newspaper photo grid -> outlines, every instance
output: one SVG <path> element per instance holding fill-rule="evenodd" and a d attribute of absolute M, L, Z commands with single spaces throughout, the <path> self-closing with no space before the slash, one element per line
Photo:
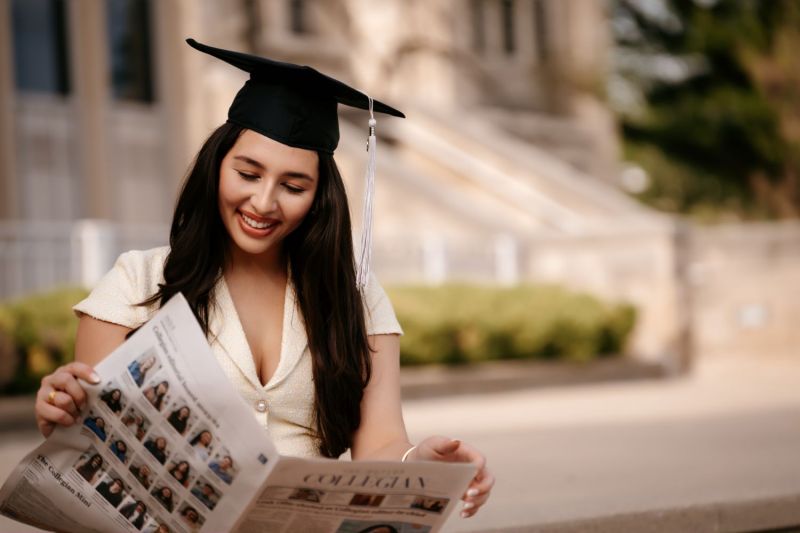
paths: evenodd
<path fill-rule="evenodd" d="M 67 533 L 121 531 L 157 533 L 296 531 L 350 533 L 435 533 L 452 512 L 476 471 L 475 465 L 430 462 L 352 461 L 282 457 L 235 388 L 224 375 L 183 295 L 174 296 L 156 315 L 94 369 L 102 380 L 96 385 L 83 384 L 89 399 L 77 424 L 59 428 L 19 463 L 0 490 L 0 514 L 42 529 Z"/>

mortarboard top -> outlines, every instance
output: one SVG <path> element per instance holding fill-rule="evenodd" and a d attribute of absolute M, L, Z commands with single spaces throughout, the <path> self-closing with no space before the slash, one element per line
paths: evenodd
<path fill-rule="evenodd" d="M 195 49 L 222 60 L 250 74 L 250 78 L 238 92 L 228 111 L 228 121 L 255 131 L 289 146 L 332 153 L 338 144 L 339 134 L 337 107 L 338 103 L 362 109 L 370 109 L 370 98 L 363 93 L 310 67 L 272 60 L 253 55 L 208 46 L 188 38 L 187 43 Z M 374 99 L 371 110 L 403 118 L 403 113 Z"/>

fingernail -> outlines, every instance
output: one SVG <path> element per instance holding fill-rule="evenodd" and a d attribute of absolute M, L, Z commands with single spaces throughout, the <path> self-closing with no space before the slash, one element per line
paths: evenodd
<path fill-rule="evenodd" d="M 468 490 L 466 494 L 469 497 L 473 497 L 478 495 L 479 494 L 479 490 L 474 488 L 472 488 Z"/>
<path fill-rule="evenodd" d="M 451 443 L 456 443 L 454 444 L 460 445 L 461 443 L 462 442 L 458 439 L 453 439 L 452 438 Z"/>
<path fill-rule="evenodd" d="M 472 502 L 466 502 L 463 506 L 463 511 L 465 511 L 470 509 L 474 507 L 476 505 Z"/>
<path fill-rule="evenodd" d="M 467 512 L 463 511 L 462 511 L 460 515 L 462 519 L 463 518 L 467 518 L 468 514 Z"/>
<path fill-rule="evenodd" d="M 92 373 L 90 376 L 90 381 L 94 384 L 96 384 L 100 382 L 100 378 L 98 374 L 96 372 L 92 372 Z"/>

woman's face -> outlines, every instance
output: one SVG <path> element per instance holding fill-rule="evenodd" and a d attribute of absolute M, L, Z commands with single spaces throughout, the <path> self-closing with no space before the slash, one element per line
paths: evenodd
<path fill-rule="evenodd" d="M 124 453 L 127 449 L 127 448 L 126 444 L 122 441 L 117 441 L 116 446 L 118 451 L 122 452 Z"/>
<path fill-rule="evenodd" d="M 142 477 L 146 477 L 150 475 L 150 470 L 148 466 L 146 465 L 142 465 L 139 470 L 140 474 Z"/>
<path fill-rule="evenodd" d="M 103 461 L 103 460 L 100 456 L 96 455 L 92 457 L 91 463 L 93 467 L 98 468 L 102 465 Z"/>
<path fill-rule="evenodd" d="M 158 437 L 156 440 L 156 447 L 161 450 L 165 449 L 166 447 L 166 440 L 162 437 Z"/>
<path fill-rule="evenodd" d="M 182 407 L 179 411 L 179 418 L 183 420 L 188 419 L 190 412 L 189 408 L 187 407 Z"/>
<path fill-rule="evenodd" d="M 218 204 L 221 218 L 235 249 L 253 256 L 271 255 L 277 253 L 284 238 L 299 226 L 311 208 L 318 184 L 318 156 L 315 151 L 287 146 L 250 130 L 245 129 L 221 163 Z"/>
<path fill-rule="evenodd" d="M 208 431 L 203 431 L 200 435 L 199 441 L 205 446 L 207 446 L 211 443 L 212 439 L 212 434 Z"/>
<path fill-rule="evenodd" d="M 161 494 L 163 498 L 167 499 L 172 497 L 172 490 L 167 487 L 163 487 L 161 490 Z"/>
<path fill-rule="evenodd" d="M 98 428 L 103 429 L 105 425 L 104 419 L 97 417 L 95 420 L 95 424 Z"/>
<path fill-rule="evenodd" d="M 161 395 L 166 394 L 166 393 L 168 389 L 168 383 L 166 382 L 163 382 L 159 383 L 156 390 L 157 394 Z"/>
<path fill-rule="evenodd" d="M 118 390 L 116 389 L 112 391 L 111 398 L 116 401 L 118 401 L 119 400 L 121 396 L 121 392 Z"/>
<path fill-rule="evenodd" d="M 113 494 L 116 494 L 122 491 L 122 483 L 115 479 L 109 487 L 109 492 Z"/>

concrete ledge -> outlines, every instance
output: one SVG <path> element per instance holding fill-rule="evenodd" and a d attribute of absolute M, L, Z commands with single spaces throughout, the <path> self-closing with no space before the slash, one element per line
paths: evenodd
<path fill-rule="evenodd" d="M 615 533 L 629 531 L 639 533 L 677 533 L 692 532 L 715 533 L 787 533 L 800 531 L 800 494 L 795 494 L 740 501 L 724 502 L 671 509 L 657 509 L 639 512 L 589 518 L 558 523 L 485 530 L 490 532 L 517 533 Z"/>
<path fill-rule="evenodd" d="M 402 368 L 401 383 L 403 399 L 410 399 L 467 394 L 491 393 L 516 389 L 574 385 L 591 383 L 664 378 L 669 374 L 663 366 L 623 357 L 592 360 L 586 363 L 527 361 L 497 361 L 461 366 L 431 366 Z"/>

